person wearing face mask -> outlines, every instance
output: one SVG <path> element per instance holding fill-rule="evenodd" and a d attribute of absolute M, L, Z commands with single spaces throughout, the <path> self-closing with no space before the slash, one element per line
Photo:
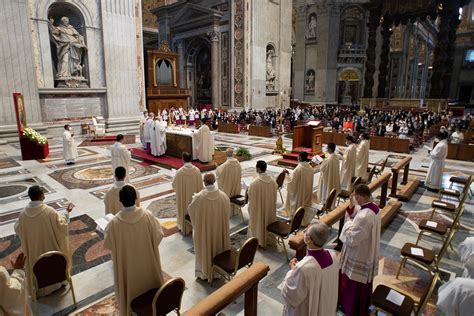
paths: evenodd
<path fill-rule="evenodd" d="M 340 172 L 341 185 L 341 189 L 345 190 L 349 190 L 352 182 L 352 179 L 355 175 L 356 162 L 356 158 L 357 150 L 354 138 L 349 135 L 346 138 L 346 144 L 347 148 L 344 152 L 342 156 L 342 160 Z"/>
<path fill-rule="evenodd" d="M 373 278 L 377 275 L 381 226 L 381 222 L 380 211 L 377 205 L 371 201 L 371 191 L 367 185 L 362 184 L 357 186 L 350 198 L 350 205 L 347 209 L 345 217 L 345 222 L 340 235 L 340 239 L 343 243 L 340 261 L 341 269 L 339 291 L 339 301 L 346 316 L 359 315 L 369 315 L 370 298 L 372 293 Z"/>
<path fill-rule="evenodd" d="M 282 296 L 285 301 L 283 315 L 289 316 L 306 315 L 336 315 L 337 305 L 339 263 L 334 251 L 323 249 L 324 245 L 327 241 L 329 232 L 328 226 L 324 222 L 317 221 L 308 227 L 304 234 L 304 241 L 307 246 L 307 254 L 299 263 L 296 258 L 292 259 L 289 265 L 290 270 L 286 275 L 281 287 Z"/>
<path fill-rule="evenodd" d="M 71 165 L 75 164 L 75 159 L 78 157 L 77 146 L 74 139 L 74 134 L 70 131 L 72 131 L 72 129 L 69 124 L 64 125 L 63 142 L 63 155 L 66 162 L 66 165 Z"/>
<path fill-rule="evenodd" d="M 325 203 L 332 189 L 335 189 L 337 194 L 341 193 L 341 188 L 339 158 L 335 153 L 336 145 L 333 143 L 329 143 L 327 146 L 327 150 L 329 157 L 322 162 L 320 168 L 320 174 L 318 190 L 318 195 L 320 203 L 323 204 Z M 333 208 L 333 204 L 329 207 Z"/>
<path fill-rule="evenodd" d="M 217 255 L 230 249 L 229 219 L 230 213 L 230 202 L 229 197 L 215 186 L 216 176 L 212 173 L 206 173 L 203 180 L 205 187 L 203 190 L 194 196 L 192 201 L 188 208 L 189 215 L 193 226 L 193 237 L 195 256 L 195 277 L 212 283 L 213 277 L 213 258 Z"/>
<path fill-rule="evenodd" d="M 440 142 L 430 151 L 428 153 L 431 160 L 425 182 L 426 189 L 433 192 L 438 192 L 441 188 L 443 172 L 447 155 L 448 149 L 448 145 L 447 140 L 445 134 L 440 133 L 437 137 Z"/>
<path fill-rule="evenodd" d="M 357 159 L 355 175 L 356 177 L 360 177 L 363 179 L 362 180 L 366 181 L 368 176 L 367 171 L 369 159 L 369 146 L 370 148 L 369 140 L 369 136 L 367 133 L 363 133 L 360 138 L 360 141 L 358 147 L 357 145 L 357 150 L 356 159 Z"/>

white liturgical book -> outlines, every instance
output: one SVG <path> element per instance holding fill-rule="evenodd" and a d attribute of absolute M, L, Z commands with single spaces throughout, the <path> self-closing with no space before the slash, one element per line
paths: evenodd
<path fill-rule="evenodd" d="M 432 221 L 427 221 L 426 224 L 426 226 L 435 228 L 437 227 L 437 223 Z"/>
<path fill-rule="evenodd" d="M 245 189 L 249 188 L 249 187 L 251 183 L 251 179 L 247 177 L 243 177 L 245 178 L 242 178 L 242 185 L 243 189 Z"/>
<path fill-rule="evenodd" d="M 419 256 L 423 256 L 424 254 L 423 249 L 412 247 L 411 246 L 411 250 L 410 250 L 413 255 Z"/>
<path fill-rule="evenodd" d="M 114 215 L 110 213 L 103 217 L 96 220 L 97 226 L 97 228 L 100 232 L 105 233 L 105 229 L 108 224 L 114 217 Z"/>
<path fill-rule="evenodd" d="M 318 155 L 314 155 L 312 159 L 312 163 L 313 162 L 317 164 L 319 164 L 323 162 L 324 160 L 323 158 Z"/>
<path fill-rule="evenodd" d="M 424 148 L 425 149 L 429 151 L 430 151 L 433 149 L 425 145 Z"/>
<path fill-rule="evenodd" d="M 401 294 L 396 291 L 392 290 L 390 290 L 386 298 L 389 301 L 393 303 L 398 306 L 401 306 L 403 303 L 405 297 Z"/>

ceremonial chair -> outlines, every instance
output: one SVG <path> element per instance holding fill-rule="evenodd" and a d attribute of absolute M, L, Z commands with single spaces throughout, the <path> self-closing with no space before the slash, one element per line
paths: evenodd
<path fill-rule="evenodd" d="M 464 179 L 465 180 L 464 185 L 462 190 L 460 191 L 453 189 L 452 188 L 452 182 L 449 188 L 442 188 L 439 193 L 439 200 L 442 200 L 444 196 L 445 197 L 447 196 L 452 197 L 460 201 L 461 198 L 464 193 L 467 192 L 469 196 L 470 190 L 471 192 L 470 188 L 472 181 L 472 175 Z M 463 179 L 465 178 L 460 178 Z"/>
<path fill-rule="evenodd" d="M 362 180 L 361 178 L 361 183 L 365 184 L 369 184 L 372 180 L 375 174 L 376 166 L 374 165 L 370 170 L 370 172 L 369 172 L 367 180 Z"/>
<path fill-rule="evenodd" d="M 154 288 L 139 296 L 133 299 L 130 305 L 132 312 L 139 316 L 146 316 L 150 315 L 157 316 L 164 316 L 173 311 L 180 315 L 180 311 L 182 298 L 185 287 L 185 281 L 181 278 L 172 278 L 161 286 L 160 288 Z"/>
<path fill-rule="evenodd" d="M 332 189 L 328 197 L 322 207 L 320 211 L 319 209 L 316 214 L 316 215 L 319 220 L 319 217 L 325 213 L 329 213 L 331 210 L 335 201 L 337 194 L 337 193 L 336 189 Z"/>
<path fill-rule="evenodd" d="M 411 315 L 413 310 L 415 316 L 421 316 L 428 302 L 434 291 L 436 284 L 439 279 L 439 273 L 437 272 L 433 273 L 429 272 L 430 278 L 429 286 L 425 290 L 419 300 L 418 302 L 412 297 L 410 295 L 382 284 L 377 286 L 371 297 L 372 306 L 376 307 L 372 310 L 371 315 L 376 315 L 378 311 L 380 311 L 386 314 L 397 316 L 402 316 Z M 392 290 L 402 298 L 401 305 L 396 304 L 386 298 Z"/>
<path fill-rule="evenodd" d="M 409 261 L 414 264 L 425 269 L 425 270 L 435 272 L 439 272 L 439 264 L 447 249 L 455 233 L 456 229 L 451 229 L 447 234 L 444 240 L 438 253 L 435 253 L 435 251 L 412 243 L 407 243 L 402 247 L 401 252 L 402 259 L 396 275 L 397 280 L 403 266 L 405 266 L 406 262 Z M 412 248 L 417 249 L 423 253 L 420 255 L 412 253 Z"/>
<path fill-rule="evenodd" d="M 231 280 L 241 268 L 246 267 L 250 267 L 253 263 L 257 249 L 258 245 L 258 238 L 253 237 L 246 240 L 244 244 L 237 250 L 232 248 L 217 255 L 213 259 L 213 273 L 216 272 L 220 275 L 224 277 L 227 281 Z"/>
<path fill-rule="evenodd" d="M 389 157 L 387 156 L 380 166 L 380 168 L 376 168 L 374 172 L 374 176 L 377 177 L 383 172 L 388 162 Z M 369 167 L 367 171 L 370 172 Z M 374 166 L 377 167 L 377 165 Z"/>
<path fill-rule="evenodd" d="M 300 207 L 295 213 L 289 224 L 285 221 L 278 220 L 274 222 L 267 226 L 267 231 L 274 235 L 275 235 L 277 242 L 282 245 L 287 259 L 289 262 L 289 259 L 286 248 L 285 242 L 284 240 L 288 238 L 292 233 L 296 233 L 300 228 L 303 220 L 305 211 L 303 207 Z"/>
<path fill-rule="evenodd" d="M 230 200 L 231 204 L 235 204 L 238 207 L 240 215 L 242 219 L 242 222 L 245 223 L 245 220 L 243 215 L 242 208 L 243 207 L 248 203 L 248 191 L 246 191 L 245 194 L 245 196 L 241 195 L 237 195 L 230 198 Z"/>
<path fill-rule="evenodd" d="M 446 202 L 442 200 L 441 201 L 442 195 L 440 195 L 440 199 L 432 201 L 432 207 L 433 209 L 430 217 L 431 220 L 437 209 L 443 210 L 444 211 L 450 214 L 454 214 L 453 217 L 454 218 L 456 213 L 463 207 L 463 205 L 469 194 L 470 185 L 472 182 L 472 176 L 469 176 L 468 181 L 462 191 L 457 207 L 455 204 L 447 202 Z"/>
<path fill-rule="evenodd" d="M 35 314 L 39 316 L 37 297 L 37 291 L 42 288 L 67 281 L 69 283 L 74 305 L 76 308 L 76 300 L 74 288 L 70 272 L 70 265 L 69 260 L 65 254 L 59 251 L 50 251 L 43 254 L 34 262 L 32 269 L 33 283 L 32 294 L 32 298 L 35 308 Z"/>
<path fill-rule="evenodd" d="M 284 202 L 281 190 L 283 186 L 286 175 L 286 173 L 284 169 L 277 177 L 276 180 L 276 182 L 278 186 L 278 188 L 277 188 L 282 201 L 282 205 Z"/>
<path fill-rule="evenodd" d="M 103 119 L 103 117 L 92 117 L 92 127 L 90 127 L 91 133 L 95 134 L 94 135 L 94 138 L 96 138 L 96 136 L 104 136 L 105 134 L 105 123 L 98 123 L 100 122 L 98 121 Z"/>
<path fill-rule="evenodd" d="M 454 184 L 462 186 L 465 188 L 466 187 L 468 183 L 469 177 L 459 177 L 453 176 L 449 179 L 450 183 L 449 189 L 450 188 L 451 190 Z M 469 184 L 469 196 L 470 198 L 473 194 Z"/>
<path fill-rule="evenodd" d="M 341 199 L 345 201 L 349 198 L 356 186 L 362 182 L 362 178 L 360 177 L 356 177 L 351 180 L 353 180 L 352 182 L 350 191 L 348 190 L 341 190 L 337 197 L 337 203 L 339 206 Z"/>

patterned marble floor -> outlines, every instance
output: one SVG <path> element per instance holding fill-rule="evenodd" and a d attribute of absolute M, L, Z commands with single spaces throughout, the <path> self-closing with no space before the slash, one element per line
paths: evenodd
<path fill-rule="evenodd" d="M 62 158 L 60 140 L 52 140 L 50 157 L 40 161 L 21 161 L 19 148 L 16 144 L 0 146 L 0 264 L 10 269 L 10 259 L 21 251 L 18 238 L 14 234 L 13 226 L 22 208 L 28 203 L 27 190 L 31 185 L 38 184 L 46 189 L 46 202 L 55 209 L 62 209 L 70 202 L 75 204 L 70 227 L 70 242 L 73 253 L 73 277 L 78 303 L 76 311 L 72 305 L 72 299 L 68 293 L 56 293 L 40 300 L 40 314 L 45 315 L 63 315 L 71 313 L 79 315 L 117 315 L 116 304 L 113 292 L 113 268 L 109 253 L 103 249 L 103 235 L 97 228 L 95 221 L 104 216 L 103 196 L 112 182 L 112 173 L 107 145 L 99 144 L 79 148 L 80 155 L 75 166 L 66 166 Z M 172 178 L 169 170 L 135 161 L 130 165 L 131 181 L 140 190 L 141 204 L 150 209 L 161 222 L 166 236 L 160 247 L 163 269 L 169 276 L 178 276 L 185 279 L 186 285 L 182 306 L 183 312 L 220 286 L 223 282 L 216 282 L 213 287 L 194 279 L 194 252 L 191 237 L 184 237 L 177 233 L 176 222 L 175 195 L 171 185 Z M 417 222 L 429 216 L 431 200 L 436 196 L 420 187 L 410 202 L 404 203 L 401 211 L 383 232 L 379 274 L 374 283 L 387 283 L 409 291 L 415 296 L 420 294 L 420 289 L 426 284 L 426 279 L 420 271 L 410 266 L 403 270 L 401 280 L 396 280 L 394 276 L 400 260 L 400 248 L 406 242 L 414 242 L 418 233 Z M 269 275 L 262 280 L 259 289 L 259 315 L 273 315 L 281 313 L 283 303 L 279 286 L 288 269 L 283 250 L 275 246 L 257 252 L 256 260 L 266 262 L 271 268 Z M 260 159 L 269 162 L 269 173 L 275 176 L 283 169 L 273 162 L 279 157 L 271 154 L 276 139 L 219 133 L 216 137 L 216 146 L 246 147 L 254 157 L 242 163 L 243 176 L 251 179 L 255 177 L 255 162 Z M 453 240 L 454 247 L 467 237 L 474 235 L 474 207 L 472 201 L 467 201 L 461 227 Z M 462 265 L 457 254 L 450 250 L 441 263 L 443 281 L 462 274 Z M 410 166 L 410 177 L 424 179 L 429 161 L 424 150 L 412 153 L 413 159 Z M 231 218 L 231 241 L 237 248 L 247 236 L 247 227 L 237 215 Z M 447 161 L 445 181 L 452 175 L 472 173 L 474 164 L 469 162 Z M 223 315 L 243 315 L 243 297 L 223 310 Z M 387 152 L 371 151 L 370 163 L 378 163 L 385 158 Z M 422 241 L 424 246 L 436 248 L 438 244 L 434 239 L 427 238 Z M 425 314 L 435 314 L 435 294 Z M 388 164 L 393 164 L 405 155 L 391 155 Z M 337 226 L 331 231 L 331 243 L 337 238 Z M 284 137 L 284 146 L 291 149 L 291 139 Z M 439 221 L 449 221 L 449 217 L 437 215 Z M 316 173 L 314 182 L 316 187 L 320 175 Z M 278 206 L 281 214 L 282 202 L 278 196 Z M 248 212 L 243 208 L 244 217 L 248 220 Z M 282 195 L 286 200 L 286 186 Z M 129 148 L 140 144 L 127 144 Z"/>

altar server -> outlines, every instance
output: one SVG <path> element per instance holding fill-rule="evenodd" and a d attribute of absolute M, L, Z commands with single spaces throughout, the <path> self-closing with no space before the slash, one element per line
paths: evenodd
<path fill-rule="evenodd" d="M 327 146 L 327 150 L 329 157 L 322 162 L 320 168 L 320 174 L 318 190 L 318 194 L 319 200 L 321 204 L 325 203 L 332 189 L 335 189 L 338 195 L 341 191 L 339 159 L 335 153 L 336 145 L 333 143 L 329 143 Z"/>
<path fill-rule="evenodd" d="M 312 198 L 314 174 L 314 170 L 310 165 L 308 161 L 308 153 L 304 152 L 300 152 L 298 156 L 298 163 L 287 186 L 287 195 L 285 205 L 285 209 L 288 215 L 292 218 L 299 207 L 305 207 L 305 215 L 303 219 L 302 225 L 307 226 L 311 221 L 314 215 L 309 208 L 312 203 Z"/>
<path fill-rule="evenodd" d="M 189 113 L 189 124 L 190 126 L 194 126 L 195 118 L 195 112 L 193 108 L 191 108 L 188 113 Z"/>
<path fill-rule="evenodd" d="M 328 238 L 329 230 L 325 223 L 318 221 L 305 230 L 304 241 L 307 246 L 307 254 L 300 262 L 295 257 L 289 264 L 290 270 L 283 281 L 281 293 L 285 301 L 283 315 L 293 316 L 306 315 L 336 315 L 338 290 L 339 264 L 335 252 L 331 250 L 325 250 L 323 247 Z"/>
<path fill-rule="evenodd" d="M 204 119 L 201 126 L 196 133 L 193 134 L 194 144 L 198 160 L 201 162 L 206 163 L 212 161 L 214 152 L 214 138 L 209 128 L 206 124 L 206 119 Z"/>
<path fill-rule="evenodd" d="M 441 188 L 443 171 L 448 150 L 448 145 L 446 137 L 444 133 L 440 133 L 436 136 L 439 140 L 439 143 L 429 152 L 429 156 L 431 160 L 428 171 L 425 183 L 426 188 L 431 191 L 437 192 Z"/>
<path fill-rule="evenodd" d="M 125 168 L 126 174 L 124 181 L 128 184 L 130 182 L 129 175 L 129 165 L 131 161 L 131 155 L 129 151 L 123 143 L 125 137 L 121 134 L 116 135 L 116 142 L 111 147 L 111 157 L 112 169 L 114 173 L 117 167 L 121 167 Z"/>
<path fill-rule="evenodd" d="M 159 250 L 159 245 L 163 238 L 163 234 L 159 219 L 154 216 L 150 211 L 140 207 L 135 206 L 137 195 L 135 189 L 129 185 L 125 185 L 120 192 L 120 200 L 123 206 L 122 210 L 110 221 L 105 230 L 105 234 L 104 247 L 112 252 L 112 259 L 114 267 L 115 294 L 119 305 L 119 315 L 131 315 L 130 303 L 133 299 L 153 288 L 159 288 L 164 283 L 161 266 Z"/>
<path fill-rule="evenodd" d="M 5 267 L 0 266 L 0 315 L 21 316 L 27 316 L 32 315 L 28 299 L 28 288 L 26 282 L 25 273 L 23 269 L 24 267 L 26 258 L 22 252 L 17 257 L 15 261 L 11 261 L 13 269 L 11 276 Z"/>
<path fill-rule="evenodd" d="M 119 193 L 122 188 L 127 184 L 125 181 L 126 173 L 127 173 L 125 168 L 120 166 L 115 169 L 115 182 L 111 188 L 106 192 L 104 199 L 105 210 L 105 214 L 110 214 L 116 215 L 123 207 L 120 201 Z M 136 206 L 140 206 L 140 201 L 139 192 L 137 191 L 137 195 Z"/>
<path fill-rule="evenodd" d="M 75 164 L 75 159 L 78 157 L 77 146 L 74 139 L 74 134 L 70 131 L 72 131 L 72 129 L 69 124 L 64 125 L 63 142 L 63 155 L 67 165 L 71 165 Z"/>
<path fill-rule="evenodd" d="M 168 111 L 167 113 L 166 109 L 163 109 L 162 113 L 162 117 L 165 122 L 168 122 Z"/>
<path fill-rule="evenodd" d="M 213 258 L 218 254 L 230 249 L 229 221 L 230 211 L 230 201 L 226 194 L 220 190 L 214 185 L 215 181 L 215 174 L 209 173 L 204 176 L 204 182 L 205 188 L 194 197 L 188 209 L 193 227 L 193 237 L 195 256 L 195 277 L 212 282 L 213 276 L 212 270 L 213 262 Z"/>
<path fill-rule="evenodd" d="M 146 147 L 145 136 L 145 128 L 146 120 L 148 116 L 148 111 L 144 111 L 142 115 L 140 117 L 140 140 L 144 148 Z"/>
<path fill-rule="evenodd" d="M 249 237 L 257 237 L 260 247 L 266 247 L 269 242 L 273 242 L 275 240 L 268 240 L 271 238 L 266 229 L 268 225 L 276 221 L 277 190 L 278 186 L 274 179 L 266 173 L 267 165 L 265 161 L 259 160 L 256 165 L 257 178 L 251 183 L 248 189 L 248 202 L 249 224 Z"/>
<path fill-rule="evenodd" d="M 151 152 L 153 156 L 161 156 L 165 154 L 167 148 L 166 139 L 166 129 L 167 123 L 163 121 L 161 116 L 158 116 L 154 123 L 154 130 L 152 136 L 151 148 Z"/>
<path fill-rule="evenodd" d="M 187 234 L 185 221 L 185 217 L 188 212 L 188 207 L 192 200 L 193 195 L 199 192 L 203 189 L 203 184 L 200 170 L 191 163 L 192 157 L 190 153 L 184 152 L 182 155 L 184 165 L 177 171 L 172 183 L 172 186 L 176 194 L 177 222 L 178 229 L 180 229 L 183 234 Z"/>
<path fill-rule="evenodd" d="M 226 193 L 229 198 L 240 195 L 241 191 L 241 175 L 242 169 L 240 163 L 237 159 L 233 157 L 233 148 L 227 148 L 226 153 L 227 158 L 226 162 L 219 166 L 216 171 L 218 185 L 219 189 Z M 237 212 L 234 209 L 232 215 L 236 215 Z"/>
<path fill-rule="evenodd" d="M 357 150 L 354 138 L 349 135 L 346 138 L 346 144 L 347 148 L 344 152 L 342 156 L 342 161 L 340 174 L 341 184 L 341 189 L 346 190 L 350 190 L 351 188 L 352 179 L 355 175 L 356 161 Z"/>
<path fill-rule="evenodd" d="M 149 155 L 151 152 L 151 141 L 152 135 L 154 132 L 154 116 L 155 116 L 153 112 L 151 112 L 150 111 L 149 116 L 146 121 L 145 130 L 145 134 L 146 150 Z"/>
<path fill-rule="evenodd" d="M 355 176 L 360 178 L 361 176 L 362 180 L 366 181 L 368 177 L 367 171 L 369 159 L 369 135 L 366 133 L 362 133 L 360 141 L 358 147 L 357 145 L 356 160 L 357 160 L 356 165 Z"/>
<path fill-rule="evenodd" d="M 339 302 L 342 306 L 346 316 L 358 315 L 368 315 L 372 290 L 373 280 L 377 273 L 379 262 L 379 252 L 381 225 L 380 211 L 377 205 L 371 201 L 371 191 L 367 185 L 357 185 L 354 191 L 350 198 L 350 206 L 347 210 L 345 217 L 345 222 L 340 237 L 343 244 L 340 260 L 341 270 L 339 292 Z"/>
<path fill-rule="evenodd" d="M 43 191 L 40 187 L 35 185 L 29 188 L 28 194 L 31 201 L 21 213 L 14 227 L 15 231 L 19 238 L 21 243 L 21 247 L 27 258 L 27 267 L 26 271 L 32 271 L 32 268 L 39 256 L 49 251 L 60 251 L 70 258 L 68 236 L 69 213 L 73 210 L 74 204 L 69 204 L 66 210 L 56 210 L 44 203 L 45 196 Z M 62 284 L 55 284 L 41 289 L 37 292 L 39 296 L 44 296 L 60 288 Z M 27 273 L 30 288 L 32 288 L 33 281 L 31 273 Z"/>

